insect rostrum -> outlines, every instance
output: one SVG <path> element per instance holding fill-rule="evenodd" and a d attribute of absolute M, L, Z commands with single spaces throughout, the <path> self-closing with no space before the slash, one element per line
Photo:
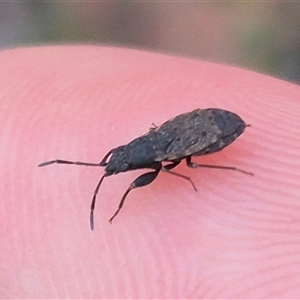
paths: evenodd
<path fill-rule="evenodd" d="M 129 143 L 110 150 L 104 157 L 100 163 L 89 163 L 63 160 L 59 159 L 45 162 L 40 164 L 39 167 L 56 163 L 61 164 L 70 164 L 88 166 L 96 166 L 105 167 L 105 171 L 96 188 L 92 199 L 90 217 L 90 224 L 92 231 L 94 227 L 93 211 L 95 207 L 95 203 L 99 188 L 105 177 L 122 172 L 139 169 L 152 169 L 153 171 L 143 174 L 134 180 L 127 189 L 122 198 L 118 208 L 109 221 L 110 223 L 114 219 L 121 209 L 128 194 L 133 189 L 145 186 L 154 181 L 161 170 L 188 180 L 196 191 L 193 181 L 189 177 L 170 171 L 174 168 L 185 158 L 188 167 L 194 168 L 201 167 L 235 170 L 251 175 L 253 174 L 234 167 L 206 165 L 196 163 L 191 161 L 191 157 L 204 155 L 216 152 L 231 144 L 234 140 L 244 132 L 246 125 L 244 121 L 236 114 L 232 112 L 220 109 L 212 108 L 206 109 L 197 109 L 190 112 L 179 115 L 172 119 L 167 121 L 160 126 L 156 126 L 150 129 L 148 133 L 135 139 Z"/>

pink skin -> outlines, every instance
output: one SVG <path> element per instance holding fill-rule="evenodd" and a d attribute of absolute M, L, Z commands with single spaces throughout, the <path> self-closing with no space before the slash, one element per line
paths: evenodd
<path fill-rule="evenodd" d="M 10 50 L 0 52 L 1 68 L 0 92 L 1 106 L 1 149 L 0 270 L 0 298 L 241 298 L 300 298 L 299 262 L 300 258 L 300 121 L 300 87 L 290 83 L 241 69 L 189 59 L 127 49 L 71 46 L 67 47 L 44 47 Z M 233 166 L 255 173 L 254 177 L 233 171 L 206 169 L 191 170 L 182 163 L 175 171 L 191 177 L 198 188 L 196 193 L 187 181 L 164 173 L 151 185 L 131 191 L 123 208 L 112 224 L 108 223 L 127 187 L 144 170 L 120 174 L 105 179 L 100 189 L 96 204 L 94 233 L 89 229 L 89 206 L 94 189 L 103 172 L 103 168 L 57 165 L 38 168 L 38 163 L 57 158 L 93 162 L 99 162 L 111 148 L 124 144 L 148 131 L 153 122 L 157 125 L 181 113 L 205 107 L 217 107 L 237 112 L 250 126 L 231 146 L 216 154 L 195 158 L 195 162 L 218 165 Z"/>

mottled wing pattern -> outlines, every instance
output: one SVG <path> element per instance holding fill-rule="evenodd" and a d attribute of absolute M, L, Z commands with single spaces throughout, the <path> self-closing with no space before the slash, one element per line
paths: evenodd
<path fill-rule="evenodd" d="M 213 121 L 213 116 L 207 109 L 203 110 L 198 109 L 191 112 L 180 115 L 166 122 L 156 129 L 156 135 L 159 143 L 164 150 L 166 148 L 164 160 L 173 160 L 182 158 L 196 153 L 206 148 L 220 137 L 222 133 Z"/>

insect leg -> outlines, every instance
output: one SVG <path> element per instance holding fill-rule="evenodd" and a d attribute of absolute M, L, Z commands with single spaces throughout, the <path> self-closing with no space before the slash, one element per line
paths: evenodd
<path fill-rule="evenodd" d="M 195 185 L 191 179 L 190 177 L 183 175 L 173 171 L 169 171 L 178 165 L 181 161 L 177 161 L 179 162 L 176 162 L 166 165 L 162 167 L 162 171 L 166 172 L 172 175 L 174 175 L 187 180 L 190 182 L 194 190 L 197 191 L 197 189 Z"/>
<path fill-rule="evenodd" d="M 116 211 L 113 216 L 109 219 L 109 222 L 112 223 L 112 220 L 116 217 L 123 206 L 124 203 L 126 198 L 130 191 L 136 188 L 145 186 L 149 184 L 155 180 L 157 176 L 161 169 L 161 164 L 158 169 L 157 169 L 153 172 L 146 173 L 142 175 L 137 178 L 132 182 L 127 190 L 124 194 Z"/>
<path fill-rule="evenodd" d="M 152 123 L 150 129 L 149 127 L 149 132 L 156 130 L 158 127 L 156 124 Z"/>
<path fill-rule="evenodd" d="M 223 166 L 211 165 L 201 164 L 195 163 L 191 161 L 191 157 L 187 157 L 186 160 L 187 166 L 191 168 L 205 167 L 206 168 L 222 169 L 229 170 L 238 171 L 248 175 L 254 176 L 254 174 L 253 173 L 242 170 L 235 167 Z"/>

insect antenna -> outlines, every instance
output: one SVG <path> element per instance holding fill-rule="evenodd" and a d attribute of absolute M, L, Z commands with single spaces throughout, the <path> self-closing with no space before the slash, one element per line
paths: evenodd
<path fill-rule="evenodd" d="M 70 164 L 86 166 L 103 166 L 98 163 L 92 163 L 82 162 L 74 161 L 70 161 L 58 159 L 57 160 L 53 160 L 44 162 L 38 165 L 38 167 L 42 167 L 53 164 L 57 163 L 58 164 Z"/>
<path fill-rule="evenodd" d="M 94 226 L 94 212 L 96 200 L 96 197 L 98 193 L 100 187 L 105 177 L 112 175 L 111 173 L 105 173 L 101 178 L 97 185 L 95 190 L 94 193 L 91 204 L 90 209 L 91 209 L 90 214 L 90 227 L 93 232 Z"/>

